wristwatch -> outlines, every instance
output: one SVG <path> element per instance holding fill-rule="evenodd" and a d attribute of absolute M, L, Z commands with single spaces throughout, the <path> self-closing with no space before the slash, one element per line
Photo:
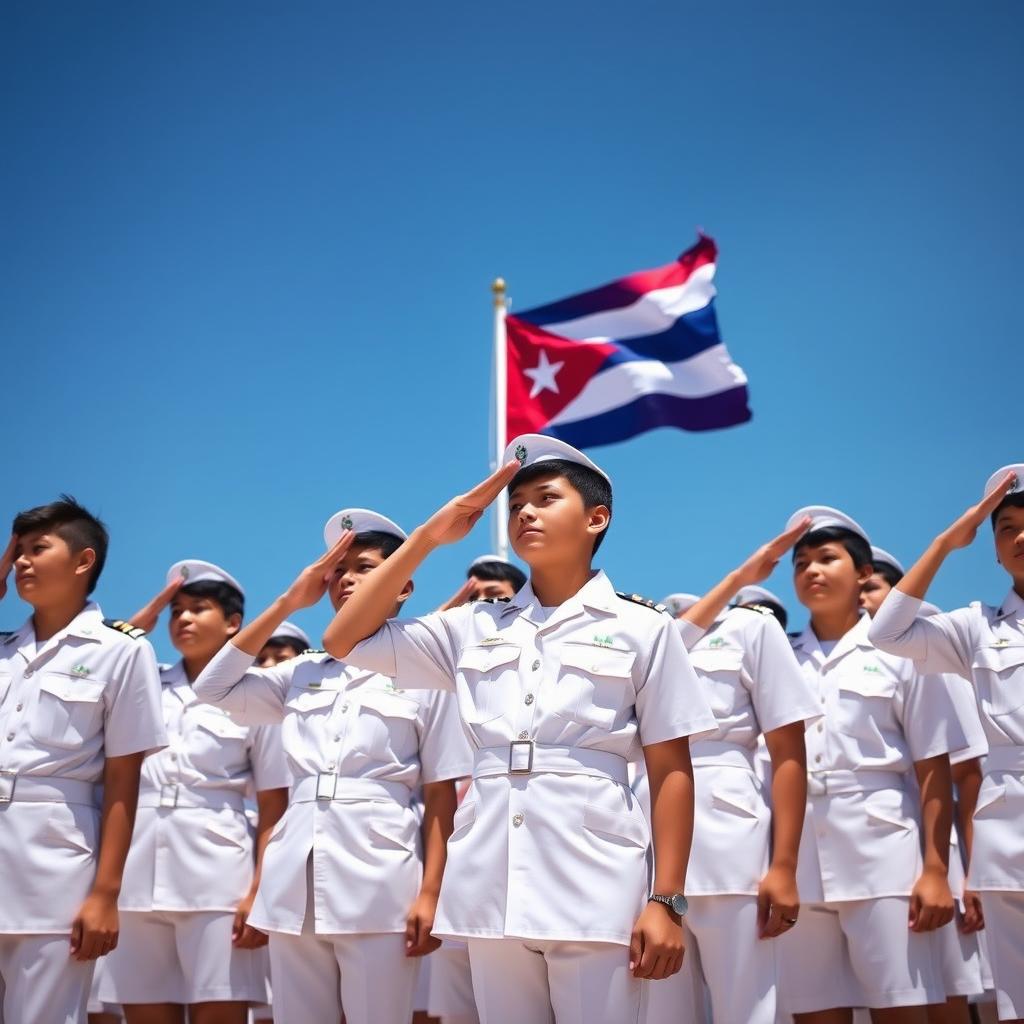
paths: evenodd
<path fill-rule="evenodd" d="M 682 917 L 687 913 L 688 907 L 688 902 L 685 896 L 681 893 L 676 893 L 670 896 L 655 894 L 649 895 L 649 901 L 656 901 L 666 906 L 679 916 Z"/>

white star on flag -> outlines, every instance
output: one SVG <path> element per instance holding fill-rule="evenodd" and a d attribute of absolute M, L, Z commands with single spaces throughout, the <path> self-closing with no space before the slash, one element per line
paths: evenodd
<path fill-rule="evenodd" d="M 542 348 L 537 367 L 530 369 L 524 369 L 522 372 L 534 381 L 529 397 L 533 399 L 547 389 L 558 395 L 559 390 L 555 380 L 557 373 L 564 367 L 564 362 L 550 363 L 546 353 Z"/>

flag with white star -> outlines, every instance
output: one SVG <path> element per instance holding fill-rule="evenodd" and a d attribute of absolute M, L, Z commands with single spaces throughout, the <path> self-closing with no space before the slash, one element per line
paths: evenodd
<path fill-rule="evenodd" d="M 662 425 L 696 432 L 727 427 L 750 420 L 746 376 L 721 342 L 714 306 L 714 277 L 717 249 L 712 239 L 702 235 L 697 244 L 667 266 L 633 274 L 612 283 L 545 306 L 507 316 L 507 437 L 539 432 L 555 436 L 579 448 L 617 442 Z"/>

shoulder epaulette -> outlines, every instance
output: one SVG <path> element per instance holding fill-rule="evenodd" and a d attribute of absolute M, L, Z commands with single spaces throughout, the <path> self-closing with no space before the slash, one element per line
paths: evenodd
<path fill-rule="evenodd" d="M 503 603 L 507 603 L 512 599 L 509 597 L 492 597 L 480 599 L 479 603 L 487 603 L 492 604 Z"/>
<path fill-rule="evenodd" d="M 799 630 L 794 632 L 787 632 L 787 636 L 792 642 L 800 638 L 802 634 Z"/>
<path fill-rule="evenodd" d="M 0 641 L 4 640 L 13 635 L 13 631 L 0 631 Z"/>
<path fill-rule="evenodd" d="M 669 610 L 666 605 L 657 603 L 638 594 L 629 594 L 622 592 L 616 592 L 616 596 L 624 600 L 641 605 L 659 613 L 664 613 Z"/>
<path fill-rule="evenodd" d="M 768 617 L 774 617 L 774 613 L 771 609 L 764 605 L 754 603 L 740 606 L 740 608 L 756 612 Z"/>
<path fill-rule="evenodd" d="M 324 649 L 308 648 L 301 652 L 302 655 L 319 654 L 325 654 L 326 652 Z"/>
<path fill-rule="evenodd" d="M 146 635 L 146 631 L 138 627 L 127 621 L 114 619 L 104 619 L 103 624 L 108 627 L 117 631 L 133 639 L 137 640 L 142 638 Z"/>

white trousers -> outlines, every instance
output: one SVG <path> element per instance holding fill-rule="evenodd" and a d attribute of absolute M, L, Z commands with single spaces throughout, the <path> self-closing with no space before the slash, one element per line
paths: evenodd
<path fill-rule="evenodd" d="M 749 1024 L 775 1024 L 778 985 L 776 953 L 778 939 L 763 940 L 758 937 L 756 897 L 748 895 L 692 896 L 684 921 L 685 957 L 682 971 L 667 980 L 646 983 L 644 1021 L 648 1024 L 703 1024 L 709 1017 L 715 1021 Z M 705 985 L 710 1001 L 710 1008 L 705 1006 Z"/>
<path fill-rule="evenodd" d="M 481 1024 L 635 1024 L 639 1021 L 642 984 L 629 973 L 629 951 L 627 946 L 611 943 L 469 938 L 468 943 L 474 993 Z"/>
<path fill-rule="evenodd" d="M 981 895 L 986 926 L 987 943 L 996 993 L 997 1008 L 1000 1021 L 1024 1019 L 1024 892 L 1004 891 L 983 891 Z"/>
<path fill-rule="evenodd" d="M 440 1018 L 446 1024 L 480 1024 L 474 996 L 468 949 L 465 943 L 455 940 L 445 940 L 441 948 L 431 954 L 428 1002 L 427 1007 L 430 1015 Z"/>
<path fill-rule="evenodd" d="M 0 1024 L 78 1024 L 85 1021 L 95 961 L 81 962 L 70 958 L 69 934 L 30 934 L 26 935 L 0 935 Z"/>

